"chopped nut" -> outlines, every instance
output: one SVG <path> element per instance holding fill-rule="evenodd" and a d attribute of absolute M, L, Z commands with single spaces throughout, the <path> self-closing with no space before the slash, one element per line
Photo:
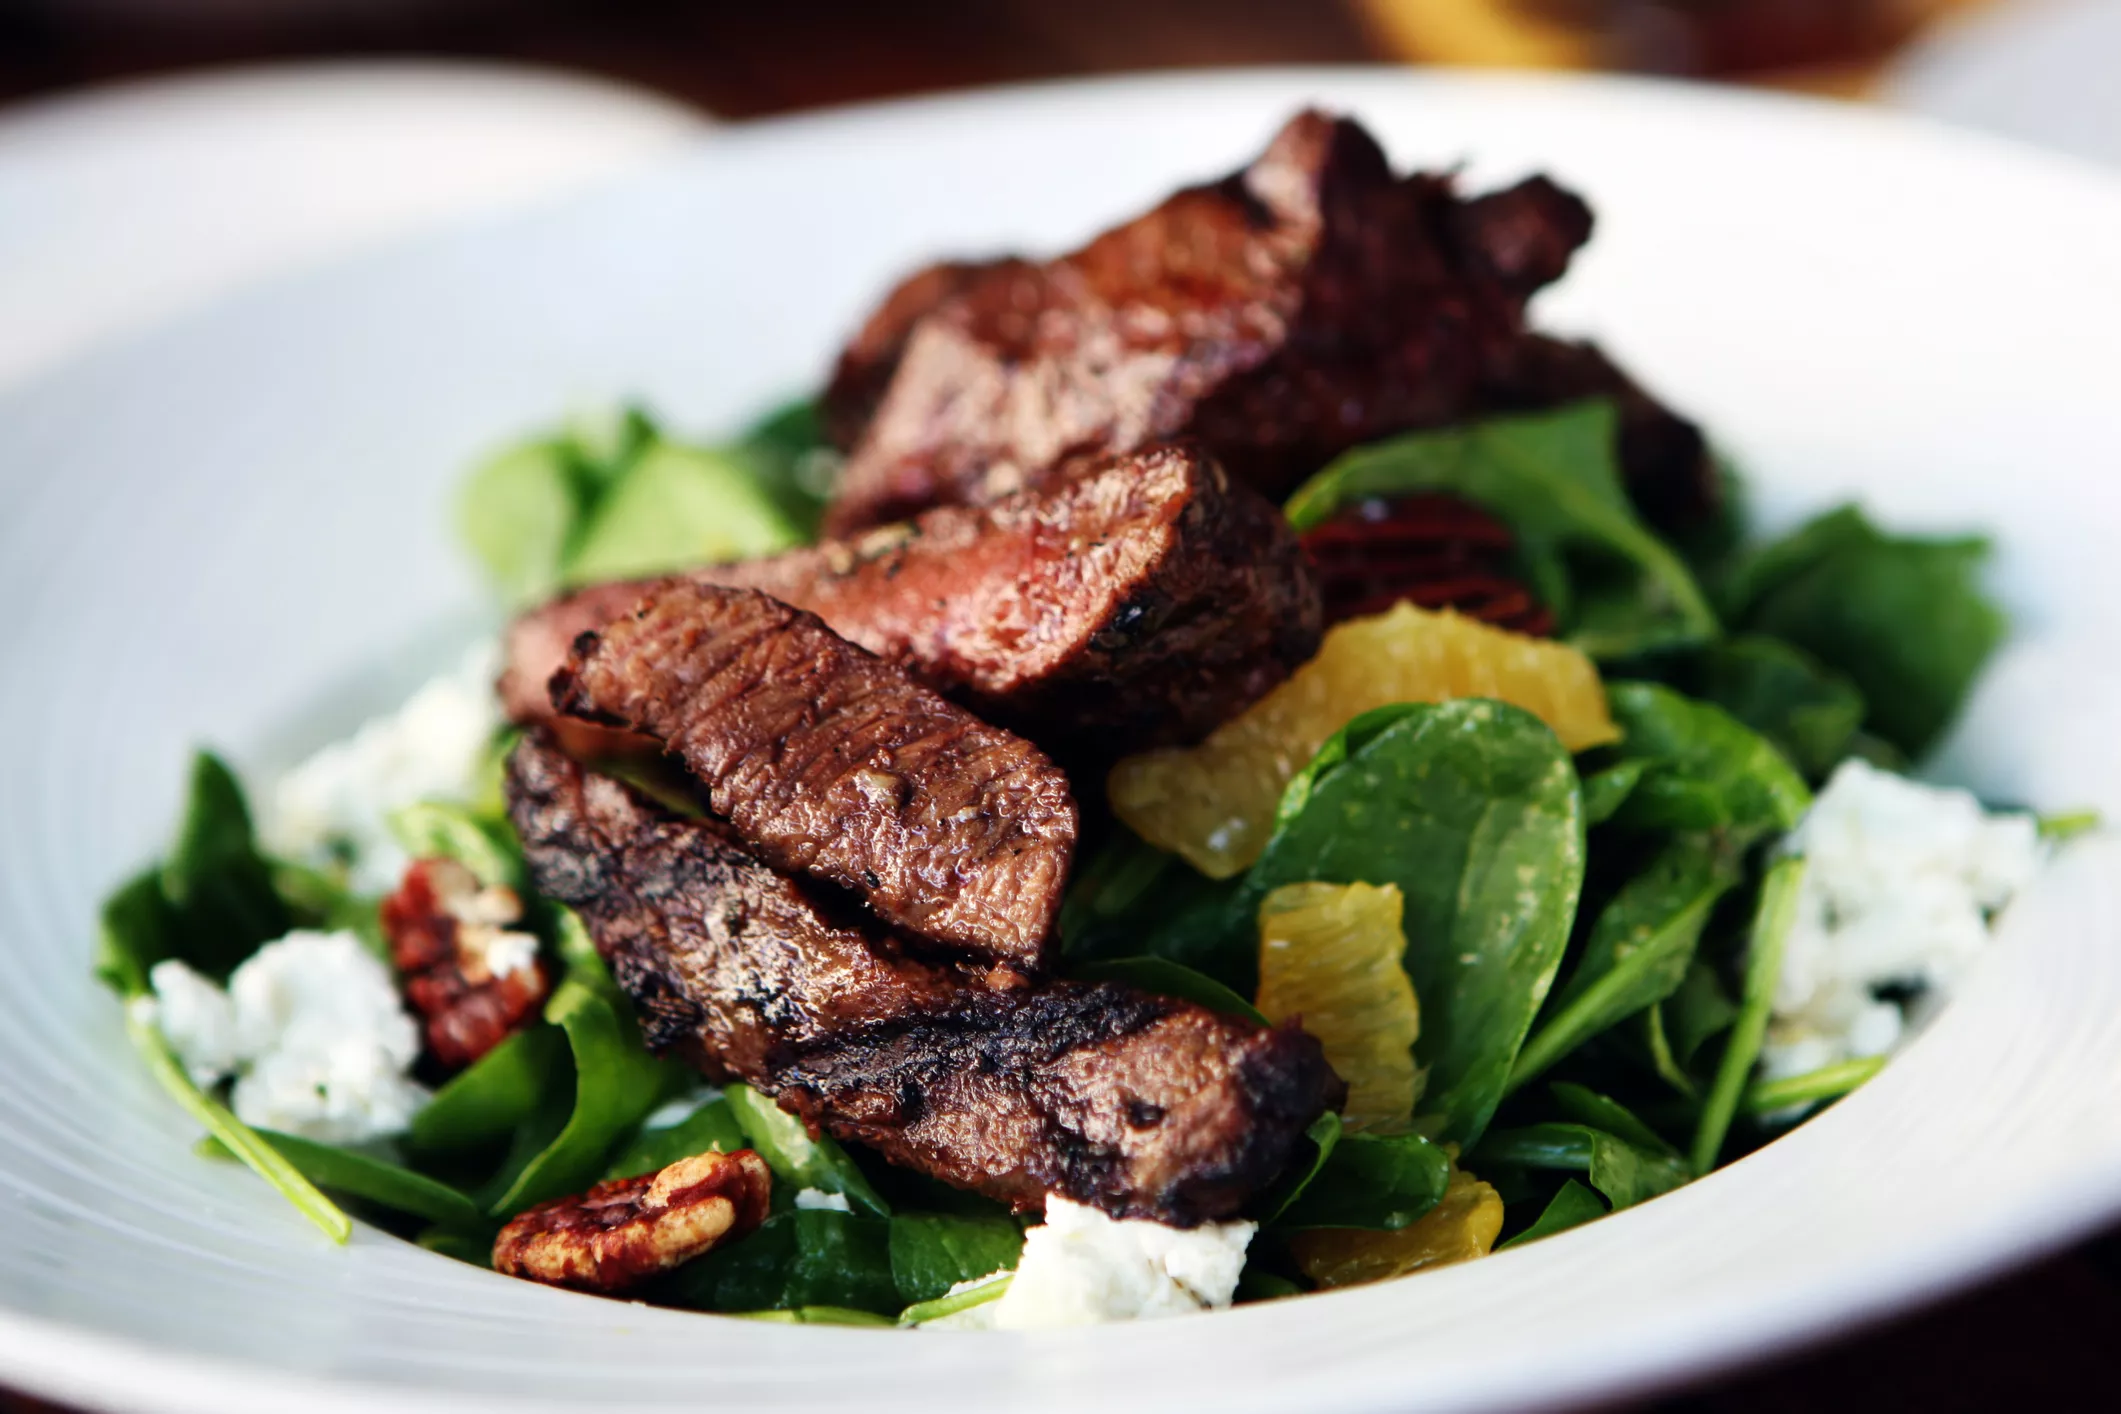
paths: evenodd
<path fill-rule="evenodd" d="M 711 1152 L 683 1159 L 654 1174 L 598 1184 L 586 1194 L 545 1203 L 516 1216 L 497 1236 L 492 1256 L 494 1270 L 535 1281 L 595 1292 L 616 1293 L 693 1259 L 756 1228 L 766 1217 L 771 1188 L 770 1170 L 760 1156 L 748 1149 L 726 1154 Z"/>
<path fill-rule="evenodd" d="M 451 859 L 421 859 L 410 866 L 398 890 L 384 901 L 380 915 L 410 1003 L 424 1019 L 427 1048 L 445 1067 L 458 1068 L 473 1062 L 534 1017 L 551 988 L 532 934 L 510 927 L 523 919 L 523 904 L 513 891 L 499 885 L 483 886 L 467 867 Z"/>

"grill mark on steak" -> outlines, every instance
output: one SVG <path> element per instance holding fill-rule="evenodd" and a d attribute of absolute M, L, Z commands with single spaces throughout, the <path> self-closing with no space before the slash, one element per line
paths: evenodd
<path fill-rule="evenodd" d="M 1284 1166 L 1303 1127 L 1344 1092 L 1316 1041 L 1293 1027 L 1274 1029 L 1114 984 L 1029 984 L 926 964 L 838 911 L 811 886 L 773 872 L 715 821 L 678 818 L 620 783 L 587 771 L 534 731 L 509 758 L 508 805 L 538 891 L 577 910 L 639 1012 L 651 1046 L 683 1054 L 713 1078 L 753 1084 L 816 1129 L 870 1145 L 892 1161 L 1029 1210 L 1052 1191 L 1111 1213 L 1189 1226 L 1231 1214 Z"/>
<path fill-rule="evenodd" d="M 827 628 L 817 617 L 752 590 L 674 581 L 650 591 L 625 616 L 578 640 L 566 666 L 552 678 L 552 703 L 560 711 L 651 736 L 680 758 L 705 787 L 710 807 L 774 867 L 809 873 L 858 893 L 881 917 L 925 939 L 983 954 L 1028 972 L 1039 971 L 1066 881 L 1078 827 L 1077 811 L 1063 773 L 1030 742 L 988 725 Z"/>
<path fill-rule="evenodd" d="M 911 522 L 761 560 L 689 571 L 687 580 L 752 588 L 819 615 L 836 633 L 906 669 L 924 683 L 1071 762 L 1100 763 L 1118 751 L 1194 742 L 1268 691 L 1317 650 L 1322 625 L 1319 592 L 1297 541 L 1276 509 L 1191 446 L 1165 446 L 1118 458 L 1069 484 L 980 508 L 940 507 Z M 537 721 L 552 714 L 546 686 L 578 636 L 618 618 L 655 582 L 588 588 L 519 617 L 509 631 L 502 697 L 516 721 Z"/>
<path fill-rule="evenodd" d="M 1395 176 L 1376 141 L 1355 122 L 1308 110 L 1290 121 L 1252 165 L 1218 182 L 1179 191 L 1156 208 L 1054 261 L 932 267 L 895 288 L 847 352 L 862 378 L 836 385 L 828 401 L 836 433 L 852 451 L 826 528 L 841 535 L 943 502 L 979 504 L 1069 474 L 1084 457 L 1182 436 L 1197 438 L 1239 478 L 1277 499 L 1340 451 L 1394 432 L 1437 426 L 1517 403 L 1495 386 L 1517 357 L 1529 296 L 1561 274 L 1593 224 L 1582 201 L 1543 177 L 1467 201 L 1447 174 Z M 1678 474 L 1709 484 L 1706 460 Z"/>

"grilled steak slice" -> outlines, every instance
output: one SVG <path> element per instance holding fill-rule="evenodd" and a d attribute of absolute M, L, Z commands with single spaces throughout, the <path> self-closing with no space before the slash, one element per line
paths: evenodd
<path fill-rule="evenodd" d="M 1447 174 L 1396 178 L 1378 144 L 1356 123 L 1310 110 L 1291 120 L 1252 166 L 1214 184 L 1182 190 L 1147 214 L 1048 264 L 1005 263 L 926 288 L 952 290 L 912 323 L 889 386 L 854 446 L 826 526 L 835 535 L 905 516 L 937 502 L 981 504 L 1073 472 L 1084 457 L 1180 436 L 1198 437 L 1238 478 L 1277 498 L 1339 451 L 1393 431 L 1452 422 L 1480 409 L 1487 375 L 1522 337 L 1525 300 L 1560 273 L 1592 225 L 1584 203 L 1542 177 L 1473 201 L 1459 199 Z M 888 324 L 902 326 L 915 293 L 900 288 Z"/>
<path fill-rule="evenodd" d="M 820 402 L 821 420 L 828 439 L 842 452 L 850 449 L 874 412 L 895 373 L 909 336 L 919 319 L 947 298 L 1012 269 L 1030 269 L 1028 261 L 1006 259 L 983 262 L 946 261 L 926 267 L 901 281 L 876 308 L 841 353 Z"/>
<path fill-rule="evenodd" d="M 872 1146 L 892 1161 L 1031 1210 L 1051 1191 L 1118 1215 L 1188 1225 L 1229 1215 L 1283 1167 L 1303 1126 L 1344 1093 L 1315 1040 L 1292 1028 L 1275 1030 L 1113 984 L 983 985 L 976 976 L 907 959 L 892 943 L 843 918 L 809 886 L 774 872 L 712 820 L 679 819 L 617 782 L 588 772 L 534 732 L 509 760 L 508 805 L 538 891 L 575 908 L 638 1010 L 650 1045 L 684 1055 L 716 1079 L 750 1082 L 816 1128 Z"/>
<path fill-rule="evenodd" d="M 817 617 L 754 591 L 675 581 L 652 591 L 606 629 L 583 636 L 552 684 L 553 705 L 564 712 L 651 736 L 680 758 L 706 788 L 713 811 L 776 868 L 808 872 L 861 894 L 884 919 L 934 942 L 977 952 L 1030 973 L 1041 969 L 1079 826 L 1064 774 L 1031 743 L 981 721 L 827 628 Z"/>
<path fill-rule="evenodd" d="M 939 507 L 910 523 L 757 561 L 702 569 L 687 579 L 753 588 L 820 616 L 835 632 L 911 672 L 923 682 L 1070 761 L 1198 739 L 1262 695 L 1316 651 L 1320 633 L 1319 596 L 1303 556 L 1281 515 L 1192 447 L 1161 447 L 1126 457 L 1052 492 L 1020 494 L 988 508 Z M 510 630 L 502 694 L 516 720 L 537 721 L 551 713 L 547 684 L 578 636 L 623 614 L 651 586 L 638 583 L 590 588 L 522 616 Z"/>

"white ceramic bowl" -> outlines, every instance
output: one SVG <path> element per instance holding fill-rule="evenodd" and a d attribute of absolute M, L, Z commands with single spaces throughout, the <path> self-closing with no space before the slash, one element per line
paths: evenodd
<path fill-rule="evenodd" d="M 367 1230 L 337 1250 L 241 1170 L 194 1159 L 188 1122 L 142 1076 L 87 968 L 96 899 L 168 831 L 186 748 L 210 740 L 253 762 L 385 702 L 428 644 L 479 613 L 475 585 L 450 544 L 447 508 L 457 474 L 487 444 L 570 409 L 640 394 L 688 429 L 717 429 L 816 379 L 837 339 L 891 273 L 931 253 L 1058 245 L 1245 157 L 1302 100 L 1356 110 L 1406 163 L 1469 162 L 1480 180 L 1543 166 L 1590 195 L 1601 231 L 1545 319 L 1592 330 L 1716 433 L 1750 470 L 1770 520 L 1854 493 L 1899 526 L 1989 526 L 2004 546 L 1997 582 L 2023 633 L 1944 759 L 1992 792 L 2045 805 L 2121 804 L 2116 750 L 2121 448 L 2121 190 L 2058 160 L 1839 107 L 1636 84 L 1307 71 L 1066 86 L 811 117 L 723 135 L 665 170 L 544 213 L 446 237 L 257 294 L 0 401 L 0 631 L 0 937 L 0 1379 L 81 1401 L 144 1409 L 597 1408 L 1257 1410 L 1496 1406 L 1615 1393 L 1836 1331 L 2054 1245 L 2121 1209 L 2121 851 L 2094 841 L 2021 903 L 1965 997 L 1876 1082 L 1791 1137 L 1682 1191 L 1548 1243 L 1406 1282 L 1201 1318 L 1066 1333 L 942 1336 L 763 1326 L 600 1301 L 499 1278 Z"/>

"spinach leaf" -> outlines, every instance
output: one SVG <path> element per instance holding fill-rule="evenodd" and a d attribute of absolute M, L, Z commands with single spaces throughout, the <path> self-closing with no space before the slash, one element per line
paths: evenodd
<path fill-rule="evenodd" d="M 1707 1041 L 1727 1030 L 1737 1017 L 1738 1007 L 1727 995 L 1713 968 L 1697 960 L 1690 966 L 1679 988 L 1662 1007 L 1676 1058 L 1681 1066 L 1691 1066 L 1696 1055 Z"/>
<path fill-rule="evenodd" d="M 394 839 L 410 858 L 447 858 L 463 865 L 484 884 L 505 886 L 520 892 L 526 887 L 525 866 L 519 845 L 505 821 L 486 821 L 462 804 L 426 800 L 397 809 L 387 817 L 386 824 Z"/>
<path fill-rule="evenodd" d="M 1074 978 L 1085 981 L 1110 981 L 1151 993 L 1192 1001 L 1219 1013 L 1242 1017 L 1264 1026 L 1272 1023 L 1238 993 L 1202 973 L 1168 959 L 1156 957 L 1132 957 L 1090 962 L 1071 970 Z"/>
<path fill-rule="evenodd" d="M 777 1179 L 794 1186 L 845 1196 L 856 1213 L 889 1218 L 891 1209 L 843 1149 L 827 1135 L 811 1137 L 802 1121 L 780 1109 L 772 1100 L 747 1086 L 731 1085 L 723 1095 L 750 1146 L 768 1162 Z"/>
<path fill-rule="evenodd" d="M 815 399 L 805 398 L 786 404 L 755 423 L 738 442 L 736 452 L 747 459 L 762 487 L 806 540 L 816 537 L 824 510 L 833 495 L 838 459 L 822 427 Z"/>
<path fill-rule="evenodd" d="M 1632 829 L 1715 832 L 1733 855 L 1766 834 L 1792 829 L 1810 803 L 1810 792 L 1790 763 L 1766 740 L 1717 707 L 1693 700 L 1659 684 L 1621 681 L 1608 686 L 1609 708 L 1626 735 L 1616 750 L 1623 759 L 1640 759 L 1649 763 L 1641 779 L 1613 817 L 1616 823 Z"/>
<path fill-rule="evenodd" d="M 390 961 L 390 945 L 381 924 L 378 898 L 355 892 L 347 882 L 342 867 L 317 868 L 276 858 L 270 864 L 272 885 L 288 911 L 291 927 L 354 933 L 366 949 L 386 963 Z"/>
<path fill-rule="evenodd" d="M 1642 758 L 1620 761 L 1583 778 L 1582 785 L 1586 827 L 1592 827 L 1604 823 L 1615 815 L 1633 792 L 1650 763 Z"/>
<path fill-rule="evenodd" d="M 1605 1201 L 1574 1178 L 1566 1180 L 1533 1224 L 1522 1232 L 1497 1246 L 1497 1251 L 1531 1243 L 1605 1216 L 1608 1211 Z"/>
<path fill-rule="evenodd" d="M 351 1235 L 351 1220 L 279 1151 L 193 1082 L 156 1026 L 134 1007 L 126 1008 L 127 1036 L 157 1082 L 207 1133 L 277 1191 L 335 1242 L 343 1245 Z"/>
<path fill-rule="evenodd" d="M 891 1220 L 888 1246 L 891 1271 L 902 1303 L 909 1305 L 932 1301 L 944 1296 L 952 1286 L 1016 1267 L 1024 1239 L 1018 1224 L 1005 1218 L 976 1218 L 924 1213 L 895 1215 Z"/>
<path fill-rule="evenodd" d="M 1605 1131 L 1646 1152 L 1679 1158 L 1679 1151 L 1630 1110 L 1612 1098 L 1573 1082 L 1556 1082 L 1548 1088 L 1556 1104 L 1568 1118 Z"/>
<path fill-rule="evenodd" d="M 194 755 L 187 802 L 174 846 L 161 867 L 160 882 L 171 916 L 173 954 L 205 974 L 221 981 L 262 944 L 283 935 L 290 926 L 286 907 L 273 887 L 270 867 L 256 848 L 251 821 L 240 784 L 225 763 L 208 751 Z"/>
<path fill-rule="evenodd" d="M 817 1306 L 840 1307 L 895 1316 L 902 1308 L 890 1261 L 890 1223 L 875 1218 L 829 1210 L 793 1210 L 768 1219 L 755 1233 L 682 1266 L 652 1286 L 647 1293 L 658 1303 L 725 1312 L 793 1309 Z"/>
<path fill-rule="evenodd" d="M 1758 636 L 1740 636 L 1709 647 L 1700 655 L 1694 685 L 1696 695 L 1720 707 L 1776 745 L 1809 781 L 1823 780 L 1849 752 L 1867 710 L 1864 697 L 1847 678 L 1828 669 L 1797 648 L 1775 639 Z"/>
<path fill-rule="evenodd" d="M 1804 871 L 1803 859 L 1785 856 L 1770 865 L 1762 881 L 1750 937 L 1740 1009 L 1699 1118 L 1691 1150 L 1694 1171 L 1704 1173 L 1714 1167 L 1760 1051 L 1766 1031 L 1787 935 L 1794 919 L 1795 906 Z"/>
<path fill-rule="evenodd" d="M 1679 1187 L 1693 1177 L 1685 1160 L 1674 1155 L 1646 1150 L 1593 1126 L 1569 1123 L 1547 1123 L 1491 1133 L 1483 1139 L 1475 1155 L 1475 1164 L 1506 1163 L 1531 1168 L 1571 1170 L 1586 1173 L 1592 1186 L 1607 1197 L 1616 1211 Z"/>
<path fill-rule="evenodd" d="M 462 1231 L 477 1232 L 492 1230 L 484 1214 L 468 1195 L 430 1177 L 362 1151 L 320 1143 L 294 1135 L 261 1129 L 253 1132 L 282 1154 L 295 1169 L 319 1187 Z M 206 1141 L 209 1156 L 233 1158 L 235 1153 L 219 1138 Z"/>
<path fill-rule="evenodd" d="M 542 1022 L 515 1033 L 441 1087 L 414 1115 L 406 1147 L 421 1155 L 442 1155 L 474 1151 L 502 1143 L 529 1120 L 542 1098 L 561 1086 L 569 1063 L 566 1034 L 558 1027 Z"/>
<path fill-rule="evenodd" d="M 1321 1227 L 1396 1230 L 1406 1227 L 1434 1207 L 1443 1195 L 1451 1174 L 1451 1157 L 1442 1147 L 1416 1135 L 1341 1134 L 1298 1194 L 1276 1217 L 1273 1226 L 1282 1231 Z"/>
<path fill-rule="evenodd" d="M 1310 780 L 1302 809 L 1280 826 L 1223 913 L 1224 944 L 1257 955 L 1256 912 L 1261 898 L 1283 884 L 1310 880 L 1398 885 L 1405 900 L 1406 968 L 1422 1003 L 1422 1028 L 1415 1055 L 1428 1072 L 1424 1131 L 1441 1140 L 1467 1144 L 1486 1126 L 1536 1011 L 1550 987 L 1570 930 L 1585 867 L 1582 813 L 1576 775 L 1567 752 L 1538 718 L 1499 701 L 1465 699 L 1412 706 L 1334 767 Z"/>
<path fill-rule="evenodd" d="M 602 1178 L 607 1181 L 653 1173 L 685 1158 L 708 1152 L 733 1153 L 746 1146 L 732 1106 L 725 1100 L 717 1097 L 701 1104 L 688 1116 L 674 1125 L 637 1131 L 605 1168 Z"/>
<path fill-rule="evenodd" d="M 1264 1215 L 1262 1226 L 1273 1226 L 1302 1195 L 1327 1164 L 1343 1133 L 1343 1124 L 1337 1112 L 1327 1110 L 1308 1126 L 1304 1138 L 1312 1148 L 1308 1157 L 1300 1155 L 1291 1158 L 1274 1188 L 1260 1201 L 1258 1210 Z"/>
<path fill-rule="evenodd" d="M 511 447 L 477 466 L 462 488 L 457 507 L 458 532 L 503 598 L 512 605 L 528 604 L 545 596 L 558 584 L 565 559 L 589 496 L 578 458 L 564 441 L 544 440 Z"/>
<path fill-rule="evenodd" d="M 518 1146 L 482 1196 L 490 1214 L 504 1218 L 545 1200 L 583 1191 L 601 1174 L 614 1143 L 639 1124 L 660 1100 L 669 1079 L 667 1067 L 646 1052 L 631 1015 L 579 976 L 570 976 L 555 992 L 546 1009 L 546 1018 L 564 1031 L 574 1063 L 570 1095 L 549 1088 L 518 1133 Z"/>
<path fill-rule="evenodd" d="M 1980 591 L 1980 573 L 1991 548 L 1983 538 L 1929 539 L 1887 536 L 1853 507 L 1842 507 L 1757 552 L 1736 571 L 1725 593 L 1734 623 L 1748 632 L 1767 634 L 1793 644 L 1849 677 L 1869 705 L 1868 726 L 1913 758 L 1927 749 L 1956 714 L 1971 684 L 2006 631 L 2003 615 Z"/>
<path fill-rule="evenodd" d="M 699 565 L 758 557 L 796 544 L 800 534 L 763 490 L 743 458 L 730 452 L 658 441 L 647 447 L 598 501 L 567 560 L 562 579 L 570 586 L 641 577 Z"/>
<path fill-rule="evenodd" d="M 1616 415 L 1609 402 L 1588 402 L 1550 411 L 1500 418 L 1442 430 L 1413 433 L 1356 448 L 1337 459 L 1296 492 L 1286 506 L 1289 521 L 1300 532 L 1359 499 L 1435 491 L 1452 493 L 1482 505 L 1511 525 L 1535 588 L 1565 625 L 1572 643 L 1597 657 L 1620 656 L 1716 636 L 1716 617 L 1683 561 L 1641 522 L 1625 495 L 1616 460 Z"/>
<path fill-rule="evenodd" d="M 1884 1068 L 1886 1057 L 1868 1056 L 1837 1063 L 1798 1075 L 1754 1082 L 1744 1093 L 1742 1107 L 1745 1112 L 1756 1117 L 1799 1106 L 1807 1106 L 1842 1097 L 1860 1087 Z"/>
<path fill-rule="evenodd" d="M 150 991 L 149 972 L 160 960 L 177 959 L 220 981 L 264 943 L 282 936 L 292 924 L 288 907 L 274 887 L 272 869 L 257 850 L 241 787 L 228 767 L 212 753 L 201 751 L 194 756 L 186 802 L 175 845 L 167 859 L 120 884 L 103 902 L 94 967 L 95 976 L 124 998 Z"/>
<path fill-rule="evenodd" d="M 965 1311 L 1000 1299 L 1007 1291 L 1013 1279 L 1013 1273 L 1002 1273 L 965 1290 L 907 1306 L 901 1313 L 897 1323 L 905 1327 L 917 1326 Z"/>
<path fill-rule="evenodd" d="M 1739 879 L 1727 856 L 1707 835 L 1677 834 L 1643 872 L 1629 881 L 1596 918 L 1575 970 L 1547 1005 L 1543 1021 L 1523 1047 L 1507 1086 L 1512 1092 L 1546 1070 L 1591 1037 L 1672 994 L 1681 984 L 1702 932 L 1717 902 Z"/>
<path fill-rule="evenodd" d="M 124 882 L 105 899 L 100 912 L 97 948 L 93 968 L 95 976 L 123 999 L 144 995 L 151 990 L 148 974 L 155 964 L 174 955 L 175 944 L 171 936 L 175 923 L 162 889 L 158 865 Z"/>

